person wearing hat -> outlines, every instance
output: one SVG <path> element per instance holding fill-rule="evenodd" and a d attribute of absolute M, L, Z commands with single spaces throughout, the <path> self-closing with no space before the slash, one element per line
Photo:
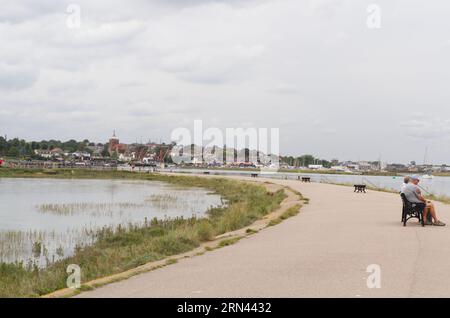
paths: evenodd
<path fill-rule="evenodd" d="M 444 225 L 446 224 L 438 220 L 435 208 L 432 202 L 425 199 L 418 185 L 420 181 L 419 177 L 415 176 L 410 176 L 410 182 L 404 187 L 403 192 L 405 194 L 406 198 L 409 202 L 413 203 L 423 208 L 423 217 L 425 221 L 429 212 L 435 222 L 426 221 L 426 225 L 446 226 Z"/>

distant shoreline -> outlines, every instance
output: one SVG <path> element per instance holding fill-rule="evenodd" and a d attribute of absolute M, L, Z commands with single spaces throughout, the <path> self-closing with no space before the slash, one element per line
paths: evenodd
<path fill-rule="evenodd" d="M 281 169 L 277 172 L 280 173 L 315 174 L 341 175 L 356 176 L 360 175 L 367 176 L 381 176 L 396 177 L 415 174 L 421 175 L 426 173 L 410 172 L 379 172 L 373 171 L 367 172 L 351 173 L 339 171 L 321 170 L 295 169 Z M 174 169 L 185 170 L 199 170 L 234 171 L 255 172 L 259 172 L 261 169 L 253 168 L 240 168 L 218 167 L 178 167 Z M 450 172 L 442 172 L 440 173 L 433 173 L 434 176 L 450 177 Z"/>
<path fill-rule="evenodd" d="M 397 177 L 416 174 L 421 175 L 426 173 L 408 172 L 376 172 L 374 171 L 368 172 L 350 173 L 346 172 L 323 170 L 285 169 L 281 169 L 276 173 L 283 174 L 311 174 L 334 175 L 359 176 L 374 176 Z M 16 168 L 0 167 L 0 177 L 7 177 L 13 175 L 16 177 L 21 175 L 20 170 L 24 171 L 23 176 L 30 175 L 30 171 L 44 170 L 44 174 L 56 174 L 54 170 L 78 170 L 95 173 L 96 170 L 92 169 L 79 167 L 73 168 L 63 167 L 65 168 L 51 168 L 47 169 L 37 168 L 33 169 L 27 168 Z M 247 172 L 261 172 L 261 170 L 257 168 L 245 168 L 223 167 L 175 167 L 173 168 L 166 168 L 160 172 L 171 170 L 177 170 L 181 172 L 186 170 L 213 171 L 224 171 Z M 432 174 L 437 177 L 450 177 L 450 172 L 437 172 Z M 119 172 L 122 170 L 118 169 L 119 170 L 108 170 L 111 172 L 115 171 Z M 83 176 L 89 175 L 88 173 Z M 35 176 L 33 172 L 33 177 Z"/>

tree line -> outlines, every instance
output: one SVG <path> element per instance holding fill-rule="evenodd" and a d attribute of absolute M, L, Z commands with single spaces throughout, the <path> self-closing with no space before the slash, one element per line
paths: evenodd
<path fill-rule="evenodd" d="M 90 140 L 77 141 L 72 139 L 68 141 L 63 142 L 58 140 L 53 140 L 33 141 L 29 142 L 22 139 L 16 138 L 7 140 L 5 137 L 0 137 L 0 156 L 6 156 L 15 158 L 20 157 L 29 157 L 33 158 L 38 157 L 35 153 L 35 150 L 39 149 L 44 150 L 52 150 L 56 148 L 59 148 L 67 152 L 75 152 L 80 151 L 87 152 L 91 153 L 92 151 L 87 147 L 97 145 L 88 141 Z M 104 146 L 101 144 L 96 144 L 99 145 Z"/>
<path fill-rule="evenodd" d="M 87 139 L 81 141 L 77 141 L 72 139 L 67 141 L 53 140 L 31 141 L 30 142 L 17 138 L 7 140 L 5 137 L 0 136 L 0 157 L 7 157 L 15 158 L 24 157 L 35 159 L 41 158 L 35 154 L 35 150 L 52 150 L 56 148 L 59 148 L 66 152 L 72 153 L 75 152 L 82 152 L 93 153 L 89 146 L 98 146 L 103 147 L 102 156 L 106 157 L 110 156 L 108 149 L 108 143 L 104 144 L 91 142 Z M 302 166 L 306 167 L 312 164 L 322 165 L 328 168 L 332 165 L 329 161 L 317 158 L 311 155 L 297 156 L 299 157 L 289 156 L 283 156 L 280 161 L 291 166 Z M 154 149 L 154 153 L 159 154 L 165 154 L 168 147 L 171 148 L 174 144 L 167 145 L 163 144 Z M 164 160 L 167 162 L 171 162 L 170 154 L 166 154 Z M 246 161 L 249 156 L 249 149 L 245 149 Z M 237 150 L 235 149 L 235 158 L 237 155 Z M 191 145 L 192 149 L 195 145 Z M 224 161 L 225 159 L 225 152 L 224 154 Z"/>
<path fill-rule="evenodd" d="M 289 165 L 290 166 L 298 166 L 307 167 L 310 165 L 321 165 L 326 168 L 330 168 L 333 164 L 331 162 L 323 159 L 315 158 L 314 156 L 310 155 L 304 155 L 296 157 L 290 156 L 286 156 L 282 157 L 280 161 Z"/>

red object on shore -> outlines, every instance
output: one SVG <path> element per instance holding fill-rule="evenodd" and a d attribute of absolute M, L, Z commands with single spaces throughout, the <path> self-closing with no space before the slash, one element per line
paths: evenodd
<path fill-rule="evenodd" d="M 2 166 L 4 162 L 1 158 L 0 161 L 0 166 Z"/>

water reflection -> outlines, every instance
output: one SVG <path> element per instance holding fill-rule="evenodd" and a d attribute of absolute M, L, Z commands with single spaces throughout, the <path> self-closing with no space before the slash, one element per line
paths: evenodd
<path fill-rule="evenodd" d="M 268 174 L 260 173 L 261 177 L 278 179 L 297 180 L 299 176 L 306 176 L 311 177 L 312 182 L 334 183 L 365 184 L 379 188 L 395 190 L 400 190 L 401 185 L 403 182 L 403 176 L 375 176 L 332 174 L 324 174 L 292 173 L 284 173 Z M 422 179 L 419 185 L 428 192 L 433 194 L 450 196 L 450 177 L 435 177 L 432 179 Z M 175 172 L 194 173 L 202 173 L 203 171 L 207 171 L 213 175 L 234 175 L 249 176 L 254 172 L 242 170 L 217 170 L 207 169 L 203 170 L 195 169 L 176 169 Z"/>
<path fill-rule="evenodd" d="M 202 216 L 210 206 L 217 206 L 222 204 L 220 196 L 209 194 L 205 189 L 176 187 L 162 182 L 111 180 L 72 180 L 50 179 L 0 179 L 0 262 L 35 261 L 40 265 L 71 255 L 76 245 L 91 244 L 94 238 L 94 232 L 103 227 L 115 227 L 119 225 L 140 224 L 155 217 L 161 219 L 165 218 Z"/>

